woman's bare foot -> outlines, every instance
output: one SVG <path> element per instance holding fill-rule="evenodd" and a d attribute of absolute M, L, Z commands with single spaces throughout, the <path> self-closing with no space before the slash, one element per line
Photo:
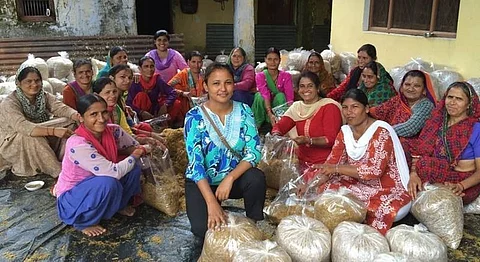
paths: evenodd
<path fill-rule="evenodd" d="M 119 214 L 131 217 L 132 216 L 134 215 L 136 210 L 132 206 L 128 206 L 123 209 L 117 212 L 119 213 Z"/>
<path fill-rule="evenodd" d="M 98 236 L 104 234 L 107 230 L 103 227 L 99 225 L 95 225 L 88 227 L 80 231 L 84 234 L 90 237 Z"/>

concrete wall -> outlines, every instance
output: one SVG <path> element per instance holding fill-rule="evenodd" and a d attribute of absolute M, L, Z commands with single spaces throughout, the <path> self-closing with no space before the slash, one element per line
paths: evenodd
<path fill-rule="evenodd" d="M 80 1 L 64 0 L 55 0 L 56 22 L 37 22 L 35 23 L 19 21 L 17 17 L 15 0 L 0 0 L 0 36 L 4 38 L 15 37 L 33 37 L 37 36 L 41 37 L 54 36 L 81 36 L 104 35 L 115 35 L 120 34 L 135 35 L 137 31 L 135 11 L 135 0 L 84 0 Z"/>
<path fill-rule="evenodd" d="M 477 48 L 480 44 L 480 17 L 478 14 L 480 11 L 480 1 L 476 0 L 464 0 L 460 1 L 459 17 L 457 31 L 457 36 L 455 39 L 434 37 L 428 38 L 417 36 L 402 35 L 365 31 L 363 30 L 365 14 L 364 12 L 367 1 L 354 0 L 333 1 L 331 41 L 336 52 L 349 51 L 355 52 L 363 43 L 371 43 L 376 46 L 378 59 L 387 69 L 407 63 L 413 57 L 420 57 L 426 60 L 434 63 L 448 66 L 456 70 L 463 75 L 466 79 L 472 77 L 479 77 L 480 53 Z"/>

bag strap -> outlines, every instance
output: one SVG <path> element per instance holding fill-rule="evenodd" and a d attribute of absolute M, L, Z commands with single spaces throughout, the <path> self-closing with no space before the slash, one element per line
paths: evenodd
<path fill-rule="evenodd" d="M 205 108 L 204 105 L 199 106 L 202 110 L 204 114 L 212 126 L 219 137 L 224 146 L 226 146 L 229 151 L 237 158 L 240 160 L 242 159 L 242 156 L 231 147 L 226 139 L 215 124 L 211 118 L 209 114 Z"/>

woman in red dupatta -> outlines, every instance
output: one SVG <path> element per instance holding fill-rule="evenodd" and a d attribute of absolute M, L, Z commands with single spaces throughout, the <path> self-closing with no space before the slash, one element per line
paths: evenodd
<path fill-rule="evenodd" d="M 455 194 L 463 197 L 464 205 L 476 199 L 480 193 L 480 123 L 477 123 L 480 116 L 479 98 L 471 85 L 465 82 L 455 82 L 449 86 L 444 96 L 423 129 L 418 139 L 412 148 L 413 163 L 410 172 L 409 192 L 414 198 L 418 190 L 422 190 L 424 182 L 446 184 Z"/>

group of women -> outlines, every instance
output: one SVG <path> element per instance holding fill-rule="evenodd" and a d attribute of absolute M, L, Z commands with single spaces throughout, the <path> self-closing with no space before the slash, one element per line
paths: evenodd
<path fill-rule="evenodd" d="M 322 58 L 317 52 L 312 52 L 295 88 L 288 73 L 279 70 L 280 54 L 276 48 L 269 48 L 265 55 L 266 68 L 257 74 L 247 61 L 245 51 L 238 47 L 232 50 L 227 64 L 212 63 L 202 75 L 202 55 L 196 51 L 189 53 L 185 62 L 177 51 L 168 48 L 169 34 L 162 29 L 154 35 L 156 48 L 138 61 L 140 75 L 135 77 L 128 63 L 127 51 L 119 46 L 111 49 L 107 65 L 93 82 L 93 67 L 89 60 L 76 60 L 73 69 L 75 79 L 64 88 L 64 104 L 44 91 L 40 72 L 33 67 L 19 68 L 17 75 L 17 89 L 0 104 L 0 118 L 5 124 L 0 127 L 0 168 L 8 164 L 15 175 L 26 176 L 45 173 L 59 178 L 51 193 L 56 196 L 59 215 L 63 221 L 90 236 L 102 235 L 106 230 L 98 223 L 116 213 L 131 216 L 135 213 L 133 198 L 140 193 L 140 169 L 137 160 L 156 146 L 163 146 L 160 138 L 145 121 L 168 113 L 175 124 L 183 124 L 188 160 L 185 189 L 187 212 L 193 234 L 202 238 L 208 228 L 218 228 L 227 221 L 220 202 L 229 198 L 244 198 L 246 216 L 255 221 L 262 220 L 266 188 L 264 173 L 256 168 L 261 156 L 261 143 L 257 128 L 266 123 L 271 124 L 273 135 L 288 135 L 293 129 L 300 165 L 305 182 L 318 181 L 318 191 L 346 187 L 368 206 L 367 223 L 384 233 L 408 212 L 412 200 L 426 183 L 443 183 L 468 204 L 480 195 L 480 126 L 477 122 L 480 115 L 479 98 L 471 86 L 463 82 L 453 82 L 440 102 L 436 100 L 429 74 L 414 69 L 404 76 L 398 93 L 393 87 L 393 80 L 377 60 L 375 47 L 367 43 L 358 50 L 358 64 L 338 87 L 324 66 Z M 191 98 L 208 94 L 207 102 L 193 107 Z M 274 107 L 284 106 L 289 107 L 281 118 L 274 115 Z M 300 99 L 295 101 L 295 91 Z"/>

